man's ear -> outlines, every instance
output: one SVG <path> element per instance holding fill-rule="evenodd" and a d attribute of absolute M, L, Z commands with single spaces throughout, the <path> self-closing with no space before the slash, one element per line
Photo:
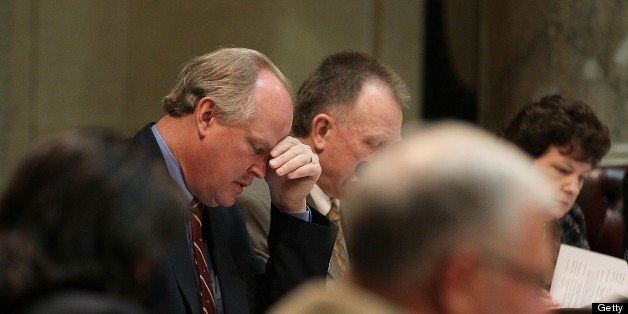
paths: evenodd
<path fill-rule="evenodd" d="M 478 293 L 483 293 L 478 291 L 478 285 L 482 286 L 484 279 L 482 275 L 482 259 L 477 253 L 471 250 L 464 250 L 453 253 L 443 264 L 437 280 L 441 281 L 435 286 L 439 287 L 435 296 L 440 308 L 447 312 L 468 313 L 475 312 L 479 309 L 478 298 Z"/>
<path fill-rule="evenodd" d="M 334 118 L 329 115 L 324 113 L 320 113 L 312 119 L 312 127 L 310 133 L 314 147 L 317 152 L 322 152 L 331 133 L 333 126 Z"/>
<path fill-rule="evenodd" d="M 200 137 L 205 137 L 209 129 L 210 125 L 215 122 L 215 113 L 216 115 L 215 105 L 214 101 L 208 97 L 202 97 L 197 103 L 195 107 L 194 114 L 196 122 L 197 129 Z"/>

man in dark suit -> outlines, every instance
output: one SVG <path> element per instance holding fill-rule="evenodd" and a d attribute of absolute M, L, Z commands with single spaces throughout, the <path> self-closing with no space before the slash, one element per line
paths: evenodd
<path fill-rule="evenodd" d="M 170 175 L 197 211 L 188 215 L 186 233 L 152 272 L 150 293 L 146 297 L 146 303 L 152 310 L 165 313 L 246 313 L 263 311 L 269 304 L 308 277 L 325 277 L 337 229 L 324 217 L 306 206 L 305 198 L 321 173 L 317 155 L 306 145 L 289 136 L 293 109 L 287 80 L 265 55 L 253 50 L 238 48 L 219 50 L 190 60 L 181 71 L 177 85 L 163 101 L 166 115 L 156 123 L 149 124 L 135 135 L 133 142 L 162 156 Z M 240 212 L 234 204 L 236 196 L 257 177 L 269 181 L 272 205 L 271 228 L 268 240 L 271 255 L 266 265 L 254 256 Z"/>

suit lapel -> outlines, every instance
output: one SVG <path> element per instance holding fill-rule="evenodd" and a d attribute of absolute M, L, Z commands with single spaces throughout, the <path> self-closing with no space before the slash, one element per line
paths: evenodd
<path fill-rule="evenodd" d="M 225 312 L 236 313 L 240 313 L 249 312 L 248 306 L 247 285 L 237 267 L 237 263 L 231 253 L 227 234 L 222 234 L 224 229 L 232 226 L 224 226 L 224 222 L 229 220 L 223 218 L 228 215 L 228 210 L 239 210 L 239 209 L 221 207 L 211 208 L 205 207 L 204 220 L 203 226 L 208 226 L 203 230 L 204 235 L 212 260 L 213 269 L 219 281 L 223 305 Z M 247 257 L 239 256 L 235 258 L 245 258 Z M 237 232 L 234 229 L 230 232 Z"/>
<path fill-rule="evenodd" d="M 180 239 L 173 246 L 168 255 L 172 271 L 178 287 L 185 301 L 193 313 L 200 313 L 200 303 L 196 277 L 196 273 L 194 269 L 193 260 L 190 255 L 191 253 L 188 243 L 187 232 L 187 224 L 186 226 L 186 234 L 182 235 Z M 163 158 L 161 151 L 151 129 L 155 123 L 149 123 L 137 133 L 133 140 L 134 144 L 144 148 L 150 153 Z M 163 166 L 167 173 L 167 167 L 164 161 Z"/>
<path fill-rule="evenodd" d="M 176 247 L 171 250 L 169 257 L 171 264 L 173 273 L 180 291 L 183 295 L 185 300 L 194 313 L 200 313 L 200 302 L 195 271 L 193 267 L 192 260 L 190 256 L 190 250 L 188 246 L 187 239 L 181 239 Z"/>

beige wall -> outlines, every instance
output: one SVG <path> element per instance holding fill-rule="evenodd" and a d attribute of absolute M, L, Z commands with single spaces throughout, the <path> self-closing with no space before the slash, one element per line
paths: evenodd
<path fill-rule="evenodd" d="M 490 129 L 499 129 L 512 114 L 524 103 L 537 100 L 544 95 L 552 93 L 562 93 L 584 101 L 589 104 L 609 127 L 612 141 L 611 153 L 601 162 L 605 164 L 628 164 L 628 1 L 564 0 L 533 0 L 529 1 L 507 0 L 481 0 L 480 17 L 480 109 L 481 124 Z"/>
<path fill-rule="evenodd" d="M 47 135 L 78 126 L 104 126 L 113 128 L 128 136 L 149 121 L 158 119 L 162 114 L 160 100 L 173 86 L 180 64 L 194 56 L 225 46 L 242 46 L 257 49 L 268 55 L 298 87 L 308 72 L 327 54 L 342 49 L 363 50 L 392 65 L 408 83 L 413 97 L 412 109 L 406 111 L 406 121 L 417 118 L 421 109 L 423 18 L 424 0 L 198 0 L 177 1 L 95 0 L 9 0 L 0 2 L 0 97 L 4 100 L 0 105 L 0 187 L 27 150 Z M 538 0 L 531 1 L 447 0 L 445 4 L 445 30 L 455 71 L 462 83 L 478 92 L 480 124 L 490 130 L 498 129 L 521 104 L 551 92 L 563 92 L 589 102 L 611 128 L 613 147 L 605 163 L 628 163 L 628 34 L 628 4 L 622 1 Z"/>
<path fill-rule="evenodd" d="M 5 102 L 0 103 L 0 129 L 3 134 L 0 141 L 0 186 L 5 181 L 19 159 L 42 138 L 60 131 L 79 126 L 102 126 L 114 128 L 128 137 L 149 121 L 158 119 L 162 114 L 160 100 L 174 84 L 180 64 L 195 56 L 221 47 L 240 46 L 256 49 L 268 55 L 298 87 L 308 72 L 327 54 L 342 49 L 355 49 L 367 52 L 390 64 L 408 82 L 413 98 L 412 108 L 406 112 L 406 119 L 418 118 L 421 84 L 422 0 L 346 0 L 180 1 L 160 0 L 152 1 L 10 0 L 0 3 L 0 93 Z"/>

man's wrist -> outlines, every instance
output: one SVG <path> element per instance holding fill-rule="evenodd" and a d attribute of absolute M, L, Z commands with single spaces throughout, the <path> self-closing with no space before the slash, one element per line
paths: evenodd
<path fill-rule="evenodd" d="M 275 203 L 277 208 L 282 211 L 288 213 L 295 214 L 304 213 L 308 211 L 308 210 L 305 199 L 304 200 L 299 202 L 293 203 L 286 203 L 278 204 L 280 203 Z"/>

